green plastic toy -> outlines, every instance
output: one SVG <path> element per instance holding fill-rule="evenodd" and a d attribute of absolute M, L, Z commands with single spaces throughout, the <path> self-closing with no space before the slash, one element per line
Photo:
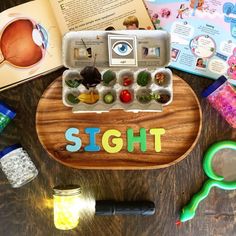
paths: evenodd
<path fill-rule="evenodd" d="M 224 181 L 224 177 L 222 176 L 217 175 L 213 170 L 212 165 L 212 160 L 214 156 L 219 150 L 228 148 L 236 150 L 236 142 L 234 141 L 221 141 L 212 145 L 207 151 L 204 156 L 203 163 L 203 168 L 206 174 L 210 179 L 207 180 L 200 191 L 192 197 L 191 201 L 183 208 L 181 213 L 180 216 L 180 222 L 184 222 L 192 219 L 195 215 L 198 206 L 201 201 L 207 197 L 210 192 L 211 188 L 216 187 L 226 190 L 235 190 L 236 188 L 236 181 Z"/>

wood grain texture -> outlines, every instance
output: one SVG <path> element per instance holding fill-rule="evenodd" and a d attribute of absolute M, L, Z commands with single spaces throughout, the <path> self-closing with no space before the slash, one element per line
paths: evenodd
<path fill-rule="evenodd" d="M 236 140 L 236 133 L 205 100 L 200 97 L 201 91 L 210 84 L 212 80 L 184 73 L 177 70 L 171 70 L 185 80 L 193 89 L 199 98 L 203 115 L 203 125 L 199 141 L 191 153 L 183 160 L 175 165 L 165 169 L 153 170 L 120 171 L 96 170 L 80 170 L 69 168 L 50 158 L 39 142 L 35 127 L 35 117 L 37 105 L 44 91 L 54 79 L 61 75 L 64 70 L 61 70 L 0 93 L 0 99 L 4 101 L 17 111 L 17 115 L 13 122 L 0 134 L 0 149 L 17 142 L 21 143 L 28 152 L 39 170 L 39 175 L 34 181 L 19 189 L 11 189 L 3 173 L 0 170 L 0 236 L 95 236 L 200 236 L 236 236 L 236 219 L 235 215 L 236 209 L 236 191 L 225 191 L 217 189 L 213 189 L 208 197 L 200 205 L 195 218 L 179 227 L 175 227 L 175 222 L 178 218 L 179 211 L 183 205 L 187 203 L 193 194 L 199 190 L 205 178 L 202 168 L 202 156 L 207 147 L 217 141 L 227 139 Z M 82 186 L 84 195 L 91 198 L 102 199 L 129 200 L 137 200 L 146 199 L 156 202 L 156 215 L 149 217 L 95 217 L 89 216 L 81 218 L 79 226 L 74 230 L 67 232 L 56 230 L 53 224 L 53 217 L 51 205 L 52 193 L 52 186 L 63 184 L 78 184 Z M 0 1 L 0 11 L 26 1 L 23 0 Z M 0 79 L 4 79 L 0 73 Z"/>
<path fill-rule="evenodd" d="M 48 87 L 39 102 L 36 115 L 36 127 L 40 142 L 52 157 L 56 160 L 70 167 L 81 169 L 145 169 L 162 168 L 167 167 L 182 160 L 194 147 L 200 135 L 202 116 L 200 105 L 196 96 L 188 84 L 178 77 L 174 75 L 173 79 L 174 95 L 174 99 L 172 103 L 164 108 L 163 112 L 155 112 L 151 113 L 143 112 L 135 113 L 118 110 L 100 114 L 73 114 L 71 108 L 65 107 L 62 103 L 62 81 L 60 77 Z M 96 135 L 96 140 L 98 145 L 102 146 L 102 136 L 105 131 L 109 129 L 117 129 L 122 133 L 121 137 L 124 143 L 122 150 L 115 154 L 107 153 L 103 148 L 98 152 L 88 152 L 84 151 L 83 147 L 89 144 L 89 137 L 83 130 L 88 127 L 97 127 L 101 129 L 100 133 Z M 127 128 L 133 128 L 135 135 L 139 135 L 139 129 L 142 127 L 146 129 L 147 137 L 147 152 L 140 152 L 139 144 L 135 145 L 135 150 L 131 153 L 127 151 L 126 132 Z M 82 148 L 77 152 L 71 153 L 67 151 L 65 147 L 69 143 L 65 138 L 65 133 L 67 129 L 72 127 L 77 127 L 80 131 L 79 136 L 82 141 Z M 166 132 L 161 137 L 161 152 L 156 153 L 154 147 L 154 136 L 149 134 L 150 128 L 164 128 Z"/>

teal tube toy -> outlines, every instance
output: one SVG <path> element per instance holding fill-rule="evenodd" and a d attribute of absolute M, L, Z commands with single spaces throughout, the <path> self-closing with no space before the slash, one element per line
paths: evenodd
<path fill-rule="evenodd" d="M 203 163 L 203 167 L 204 171 L 209 178 L 204 184 L 202 188 L 198 193 L 194 195 L 188 204 L 184 207 L 183 208 L 180 215 L 180 222 L 185 222 L 194 218 L 197 209 L 200 202 L 207 197 L 213 187 L 215 187 L 226 190 L 235 190 L 236 188 L 236 181 L 224 181 L 224 177 L 218 175 L 213 171 L 212 164 L 212 160 L 215 154 L 222 149 L 226 149 L 227 148 L 231 149 L 236 150 L 236 143 L 235 141 L 231 141 L 227 140 L 229 141 L 221 141 L 214 144 L 207 150 L 204 156 Z"/>

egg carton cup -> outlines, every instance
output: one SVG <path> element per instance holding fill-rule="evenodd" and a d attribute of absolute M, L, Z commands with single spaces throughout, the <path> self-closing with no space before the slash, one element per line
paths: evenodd
<path fill-rule="evenodd" d="M 80 75 L 81 69 L 66 70 L 63 74 L 63 102 L 65 106 L 72 107 L 73 113 L 97 113 L 108 112 L 112 110 L 119 109 L 129 112 L 138 112 L 142 111 L 147 112 L 161 112 L 163 108 L 171 103 L 173 99 L 173 83 L 171 70 L 164 68 L 159 68 L 154 70 L 150 70 L 147 68 L 130 69 L 100 68 L 97 69 L 101 72 L 102 82 L 95 87 L 87 89 L 84 85 L 80 84 L 77 88 L 72 88 L 67 85 L 68 80 L 81 80 L 84 78 Z M 80 101 L 76 104 L 71 103 L 68 99 L 68 95 L 73 94 L 76 98 L 81 94 L 87 94 L 92 92 L 99 95 L 98 101 L 92 104 L 88 104 Z M 144 86 L 138 85 L 138 75 L 145 70 L 149 75 L 149 82 Z M 115 79 L 104 85 L 103 76 L 108 71 L 112 71 L 115 75 Z M 131 93 L 131 101 L 126 103 L 121 100 L 120 96 L 122 91 L 127 90 Z M 154 97 L 161 93 L 169 96 L 168 102 L 158 102 Z M 107 104 L 104 100 L 104 96 L 109 93 L 111 94 L 114 99 L 113 103 Z M 149 98 L 147 101 L 140 99 L 140 97 L 150 94 L 153 98 L 149 101 Z M 124 78 L 128 77 L 133 82 L 125 86 L 124 83 Z M 165 77 L 163 83 L 159 84 L 157 80 L 158 75 Z"/>

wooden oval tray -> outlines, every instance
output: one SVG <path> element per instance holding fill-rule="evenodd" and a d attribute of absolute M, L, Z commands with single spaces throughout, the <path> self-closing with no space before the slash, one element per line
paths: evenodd
<path fill-rule="evenodd" d="M 201 129 L 202 115 L 200 105 L 196 96 L 188 84 L 175 75 L 173 79 L 174 94 L 174 98 L 172 103 L 164 108 L 164 112 L 145 113 L 147 112 L 134 113 L 118 110 L 100 114 L 93 113 L 81 114 L 73 114 L 72 109 L 63 105 L 62 100 L 62 82 L 61 78 L 56 79 L 46 90 L 42 96 L 37 107 L 36 120 L 36 127 L 39 139 L 41 143 L 46 150 L 54 159 L 67 166 L 80 169 L 154 169 L 167 167 L 180 161 L 189 154 L 194 147 L 199 137 Z M 121 132 L 124 143 L 123 149 L 119 153 L 111 154 L 106 152 L 102 147 L 101 140 L 103 133 L 109 129 L 116 129 Z M 139 134 L 139 129 L 143 127 L 147 129 L 147 151 L 142 153 L 138 145 L 135 144 L 134 152 L 128 152 L 126 142 L 126 130 L 130 127 L 134 129 L 135 136 Z M 68 142 L 65 138 L 65 131 L 72 126 L 80 130 L 79 136 L 82 141 L 82 148 L 77 152 L 73 153 L 66 151 L 66 146 Z M 89 143 L 89 137 L 83 130 L 88 127 L 97 127 L 101 129 L 101 133 L 96 135 L 96 139 L 97 143 L 102 149 L 98 152 L 87 152 L 83 151 L 83 147 Z M 162 148 L 161 152 L 157 153 L 154 148 L 154 136 L 149 134 L 150 128 L 164 128 L 167 132 L 161 136 Z"/>

